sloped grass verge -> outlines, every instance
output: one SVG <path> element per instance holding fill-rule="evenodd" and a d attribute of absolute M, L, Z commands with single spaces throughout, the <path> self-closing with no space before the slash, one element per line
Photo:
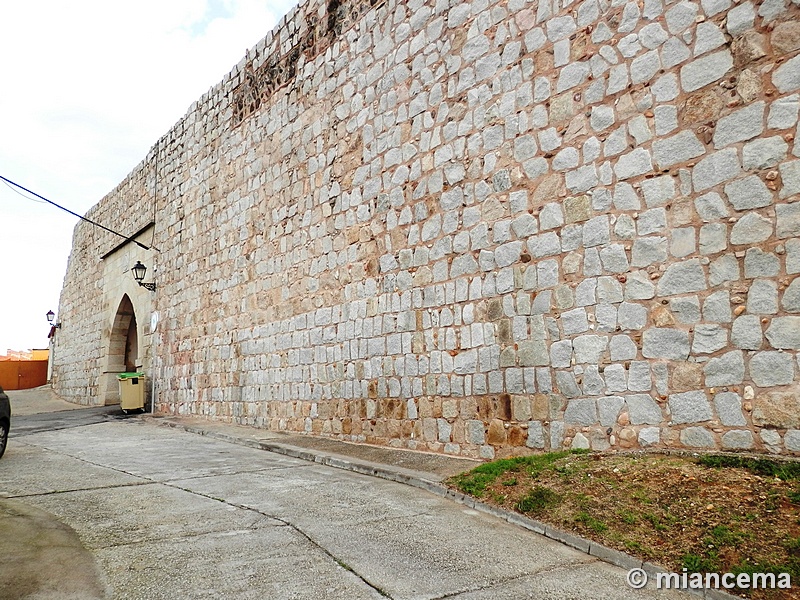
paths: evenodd
<path fill-rule="evenodd" d="M 771 599 L 800 597 L 800 463 L 722 454 L 697 457 L 649 454 L 621 455 L 566 451 L 497 460 L 453 477 L 446 483 L 462 492 L 508 510 L 512 510 L 678 572 L 745 573 L 790 573 L 793 590 L 732 590 L 750 597 Z"/>

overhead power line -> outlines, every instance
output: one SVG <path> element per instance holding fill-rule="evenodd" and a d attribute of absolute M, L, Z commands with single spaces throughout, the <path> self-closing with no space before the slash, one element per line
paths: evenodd
<path fill-rule="evenodd" d="M 52 205 L 76 217 L 93 225 L 133 243 L 146 250 L 150 250 L 151 248 L 130 237 L 120 233 L 87 218 L 64 207 L 38 194 L 7 178 L 0 175 L 0 179 L 42 200 L 47 203 Z"/>

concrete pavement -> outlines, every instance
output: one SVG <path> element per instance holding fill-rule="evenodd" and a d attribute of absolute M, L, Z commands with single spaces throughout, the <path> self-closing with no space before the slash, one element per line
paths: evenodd
<path fill-rule="evenodd" d="M 114 598 L 537 598 L 680 598 L 686 595 L 627 588 L 624 570 L 579 551 L 479 511 L 396 481 L 436 487 L 441 479 L 470 466 L 471 461 L 280 434 L 208 422 L 173 419 L 128 418 L 51 431 L 42 431 L 12 438 L 6 457 L 0 463 L 0 492 L 73 530 L 96 562 L 74 570 L 82 576 L 94 572 L 96 587 L 86 585 L 83 594 L 103 592 Z M 53 578 L 41 569 L 42 594 Z M 1 561 L 0 580 L 6 580 L 7 562 Z M 374 472 L 386 479 L 360 475 Z"/>
<path fill-rule="evenodd" d="M 38 414 L 85 409 L 85 406 L 65 401 L 56 394 L 50 385 L 46 385 L 35 388 L 22 390 L 6 391 L 12 403 L 12 417 L 33 415 Z"/>
<path fill-rule="evenodd" d="M 102 572 L 94 557 L 84 546 L 74 530 L 57 519 L 51 514 L 20 501 L 0 498 L 0 587 L 0 598 L 8 599 L 21 598 L 89 600 L 107 597 L 107 591 Z"/>

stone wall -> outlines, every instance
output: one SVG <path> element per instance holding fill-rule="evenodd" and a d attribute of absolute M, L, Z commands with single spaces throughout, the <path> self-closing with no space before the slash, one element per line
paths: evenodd
<path fill-rule="evenodd" d="M 91 217 L 134 233 L 155 215 L 154 250 L 141 260 L 156 268 L 157 292 L 139 302 L 142 311 L 157 310 L 161 318 L 149 341 L 156 410 L 401 447 L 484 457 L 563 447 L 673 447 L 800 453 L 800 278 L 800 147 L 796 141 L 800 88 L 799 0 L 570 1 L 409 0 L 366 3 L 308 1 L 291 13 L 173 128 L 126 181 L 94 207 Z M 81 223 L 78 227 L 61 303 L 63 327 L 56 351 L 57 387 L 68 396 L 97 398 L 103 351 L 101 330 L 120 299 L 107 291 L 130 273 L 110 273 L 98 260 L 119 242 Z"/>

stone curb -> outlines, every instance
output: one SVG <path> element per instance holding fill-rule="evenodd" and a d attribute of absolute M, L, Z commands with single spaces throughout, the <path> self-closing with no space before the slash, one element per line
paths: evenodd
<path fill-rule="evenodd" d="M 260 441 L 205 429 L 196 425 L 187 425 L 143 415 L 141 418 L 158 426 L 173 428 L 231 443 L 267 451 L 303 460 L 412 486 L 445 498 L 559 542 L 602 561 L 626 570 L 643 569 L 651 581 L 659 573 L 668 573 L 666 569 L 658 565 L 643 561 L 627 554 L 520 514 L 493 506 L 452 489 L 420 472 L 359 460 L 276 442 Z M 713 600 L 741 600 L 741 597 L 716 589 L 684 589 L 688 593 Z"/>

